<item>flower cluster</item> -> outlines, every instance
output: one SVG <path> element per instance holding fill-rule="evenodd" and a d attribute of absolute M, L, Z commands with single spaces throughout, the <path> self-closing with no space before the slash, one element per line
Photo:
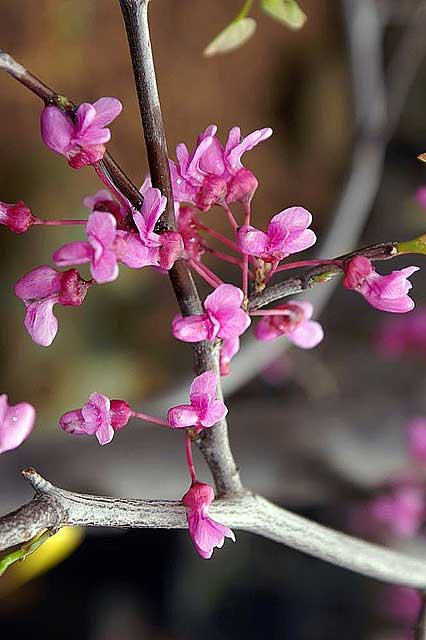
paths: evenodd
<path fill-rule="evenodd" d="M 408 294 L 412 284 L 407 279 L 419 268 L 411 266 L 383 277 L 375 271 L 372 262 L 364 256 L 353 254 L 345 259 L 287 261 L 289 257 L 309 249 L 316 241 L 311 214 L 301 206 L 289 207 L 272 216 L 264 231 L 252 224 L 252 202 L 259 183 L 253 172 L 242 164 L 243 155 L 271 136 L 271 128 L 262 128 L 243 137 L 238 127 L 231 128 L 225 145 L 219 141 L 216 125 L 211 125 L 200 135 L 192 152 L 183 143 L 176 147 L 176 161 L 169 159 L 172 182 L 173 204 L 154 186 L 148 174 L 140 190 L 142 204 L 135 209 L 107 169 L 106 145 L 112 135 L 108 126 L 122 111 L 120 100 L 107 97 L 75 107 L 65 100 L 46 106 L 41 115 L 42 139 L 50 149 L 64 156 L 73 169 L 92 165 L 105 188 L 82 201 L 89 213 L 85 220 L 46 220 L 34 215 L 25 203 L 0 203 L 0 223 L 15 233 L 24 233 L 32 227 L 83 225 L 85 234 L 82 238 L 62 245 L 53 253 L 52 261 L 59 271 L 47 265 L 36 267 L 15 284 L 15 295 L 24 302 L 26 309 L 24 324 L 34 342 L 45 347 L 51 345 L 59 329 L 53 306 L 81 306 L 90 287 L 116 281 L 121 264 L 135 270 L 148 266 L 161 273 L 169 271 L 179 259 L 211 288 L 202 305 L 195 301 L 196 314 L 175 316 L 171 322 L 171 331 L 175 338 L 188 343 L 214 342 L 219 354 L 217 365 L 221 376 L 229 374 L 232 359 L 239 350 L 241 337 L 249 329 L 253 317 L 259 317 L 253 333 L 259 341 L 270 341 L 285 337 L 291 343 L 306 350 L 322 342 L 324 333 L 320 324 L 312 319 L 314 310 L 310 301 L 292 301 L 265 310 L 253 304 L 252 294 L 261 294 L 276 274 L 302 267 L 325 268 L 328 264 L 344 273 L 343 286 L 361 293 L 372 306 L 382 310 L 401 313 L 411 310 L 414 304 Z M 127 402 L 94 392 L 82 407 L 67 412 L 59 420 L 60 427 L 69 434 L 95 436 L 101 445 L 106 445 L 133 419 L 143 420 L 166 428 L 186 430 L 186 458 L 192 485 L 182 499 L 187 515 L 189 532 L 196 549 L 203 558 L 210 558 L 215 547 L 221 547 L 226 537 L 235 540 L 232 530 L 209 517 L 208 510 L 215 497 L 212 487 L 198 480 L 192 456 L 192 442 L 203 436 L 202 432 L 223 421 L 227 413 L 216 369 L 199 372 L 189 388 L 189 403 L 171 407 L 164 419 L 133 410 Z M 406 536 L 416 531 L 424 512 L 423 492 L 412 481 L 396 486 L 370 506 L 370 516 Z M 10 408 L 4 395 L 0 399 L 0 452 L 17 447 L 33 429 L 35 411 L 25 402 Z M 205 261 L 212 257 L 237 269 L 240 277 L 237 283 L 225 282 Z M 425 425 L 417 424 L 412 430 L 412 450 L 415 460 L 426 457 Z M 222 210 L 230 227 L 230 235 L 224 235 L 208 222 L 208 212 L 215 206 Z M 75 266 L 88 265 L 91 279 L 84 279 Z M 175 211 L 175 222 L 172 215 L 163 216 L 167 206 Z"/>

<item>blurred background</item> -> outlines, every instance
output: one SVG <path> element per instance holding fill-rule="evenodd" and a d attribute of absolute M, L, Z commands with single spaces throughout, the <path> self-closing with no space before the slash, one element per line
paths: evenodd
<path fill-rule="evenodd" d="M 425 232 L 426 213 L 414 196 L 426 182 L 426 167 L 415 158 L 426 150 L 425 2 L 413 0 L 300 1 L 309 21 L 295 33 L 252 8 L 259 27 L 251 40 L 236 52 L 208 59 L 201 56 L 205 46 L 238 13 L 239 0 L 156 0 L 151 3 L 151 29 L 169 149 L 184 140 L 191 148 L 200 130 L 215 122 L 224 141 L 231 126 L 239 125 L 244 133 L 270 125 L 275 135 L 245 158 L 261 183 L 254 202 L 254 223 L 260 227 L 275 213 L 297 203 L 312 211 L 315 230 L 323 241 L 333 224 L 333 255 L 381 240 L 402 240 Z M 215 640 L 233 638 L 393 640 L 405 639 L 416 612 L 408 614 L 397 598 L 390 600 L 381 585 L 251 535 L 237 532 L 238 545 L 227 544 L 209 563 L 198 558 L 185 531 L 86 531 L 77 550 L 48 571 L 11 572 L 0 581 L 0 617 L 3 633 L 13 638 L 113 640 Z M 13 404 L 25 400 L 37 406 L 38 423 L 30 439 L 19 449 L 3 455 L 0 462 L 1 510 L 7 512 L 32 497 L 19 471 L 31 465 L 56 485 L 79 491 L 134 497 L 178 499 L 188 488 L 181 434 L 167 433 L 134 423 L 102 449 L 93 438 L 71 438 L 57 427 L 59 415 L 83 404 L 94 390 L 143 408 L 165 412 L 177 391 L 182 403 L 191 367 L 190 349 L 171 338 L 170 321 L 177 308 L 167 279 L 147 269 L 139 272 L 121 269 L 119 281 L 91 290 L 81 308 L 57 308 L 60 330 L 50 349 L 34 345 L 23 328 L 24 307 L 13 293 L 13 282 L 35 266 L 49 263 L 52 252 L 67 240 L 81 237 L 81 230 L 35 229 L 19 237 L 2 228 L 0 235 L 2 321 L 0 329 L 0 388 Z M 412 278 L 420 325 L 415 339 L 391 349 L 383 331 L 401 331 L 405 339 L 413 331 L 369 307 L 360 295 L 324 284 L 329 299 L 320 316 L 326 338 L 315 351 L 285 350 L 285 340 L 262 352 L 248 343 L 228 382 L 231 442 L 245 485 L 296 511 L 342 530 L 354 530 L 351 513 L 406 468 L 405 425 L 415 415 L 426 415 L 426 310 L 425 277 L 421 272 Z M 114 125 L 110 149 L 137 185 L 143 182 L 147 166 L 127 47 L 118 2 L 73 0 L 0 1 L 0 45 L 53 88 L 81 103 L 110 95 L 118 97 L 126 107 Z M 39 133 L 40 102 L 6 74 L 0 77 L 0 201 L 24 200 L 39 217 L 84 217 L 82 198 L 100 188 L 90 169 L 74 171 L 42 145 Z M 226 230 L 224 215 L 217 208 L 207 214 L 211 226 Z M 419 258 L 379 265 L 381 272 L 425 261 Z M 218 273 L 230 282 L 238 274 L 220 264 Z M 63 541 L 63 557 L 78 542 Z M 199 458 L 202 479 L 210 479 Z"/>

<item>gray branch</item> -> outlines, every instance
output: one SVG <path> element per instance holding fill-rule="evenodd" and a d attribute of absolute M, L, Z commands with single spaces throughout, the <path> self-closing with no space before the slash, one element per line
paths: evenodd
<path fill-rule="evenodd" d="M 217 500 L 210 506 L 210 513 L 213 518 L 230 527 L 251 532 L 328 562 L 385 582 L 426 589 L 426 563 L 419 559 L 365 542 L 315 523 L 275 505 L 261 496 L 246 492 L 238 497 Z M 187 527 L 185 509 L 180 501 L 157 501 L 94 496 L 72 492 L 54 486 L 31 468 L 22 472 L 36 491 L 33 500 L 16 511 L 0 519 L 0 551 L 25 542 L 46 529 L 55 529 L 63 526 L 183 529 Z"/>

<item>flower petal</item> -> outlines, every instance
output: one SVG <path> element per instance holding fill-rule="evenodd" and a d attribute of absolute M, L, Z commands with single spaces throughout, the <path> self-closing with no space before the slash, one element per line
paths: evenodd
<path fill-rule="evenodd" d="M 91 261 L 93 254 L 93 249 L 87 241 L 75 241 L 66 244 L 61 247 L 53 254 L 52 259 L 57 266 L 65 266 L 83 264 Z"/>
<path fill-rule="evenodd" d="M 309 349 L 315 347 L 323 340 L 324 334 L 322 327 L 317 321 L 308 320 L 303 322 L 293 331 L 287 335 L 288 339 L 297 346 L 305 349 Z"/>
<path fill-rule="evenodd" d="M 32 339 L 35 343 L 46 347 L 51 345 L 58 331 L 58 322 L 53 313 L 53 307 L 57 300 L 48 297 L 47 299 L 31 303 L 27 308 L 24 323 L 25 327 Z"/>
<path fill-rule="evenodd" d="M 4 394 L 0 396 L 0 401 L 3 407 L 1 414 L 0 427 L 0 453 L 14 449 L 21 445 L 29 436 L 33 430 L 36 416 L 35 410 L 33 406 L 26 402 L 19 403 L 13 406 L 8 406 L 7 401 L 7 396 Z"/>
<path fill-rule="evenodd" d="M 176 428 L 181 428 L 193 426 L 197 424 L 199 416 L 198 415 L 198 411 L 191 405 L 179 405 L 174 407 L 170 408 L 167 414 L 167 420 L 171 427 Z"/>
<path fill-rule="evenodd" d="M 173 319 L 172 326 L 172 332 L 174 337 L 185 342 L 197 342 L 202 340 L 209 339 L 212 325 L 210 319 L 204 314 L 186 317 L 177 316 Z"/>
<path fill-rule="evenodd" d="M 58 272 L 46 265 L 42 265 L 25 274 L 15 285 L 14 290 L 16 296 L 23 300 L 31 300 L 49 297 L 59 293 L 61 289 L 61 283 L 62 273 Z"/>
<path fill-rule="evenodd" d="M 41 116 L 41 133 L 44 143 L 52 150 L 58 153 L 65 155 L 68 150 L 74 131 L 74 126 L 64 113 L 59 108 L 52 106 L 48 106 L 43 109 Z"/>

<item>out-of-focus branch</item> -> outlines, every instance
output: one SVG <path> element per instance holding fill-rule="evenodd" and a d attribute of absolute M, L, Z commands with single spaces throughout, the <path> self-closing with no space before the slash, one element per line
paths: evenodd
<path fill-rule="evenodd" d="M 236 497 L 217 500 L 209 507 L 211 516 L 228 526 L 254 533 L 331 563 L 382 581 L 424 589 L 426 585 L 426 565 L 422 560 L 359 540 L 310 521 L 273 504 L 263 497 L 246 492 Z M 34 499 L 13 513 L 0 518 L 0 551 L 24 543 L 46 529 L 55 529 L 62 526 L 86 526 L 179 529 L 187 528 L 185 510 L 181 502 L 111 498 L 75 493 L 55 487 L 32 469 L 23 472 L 36 491 Z"/>

